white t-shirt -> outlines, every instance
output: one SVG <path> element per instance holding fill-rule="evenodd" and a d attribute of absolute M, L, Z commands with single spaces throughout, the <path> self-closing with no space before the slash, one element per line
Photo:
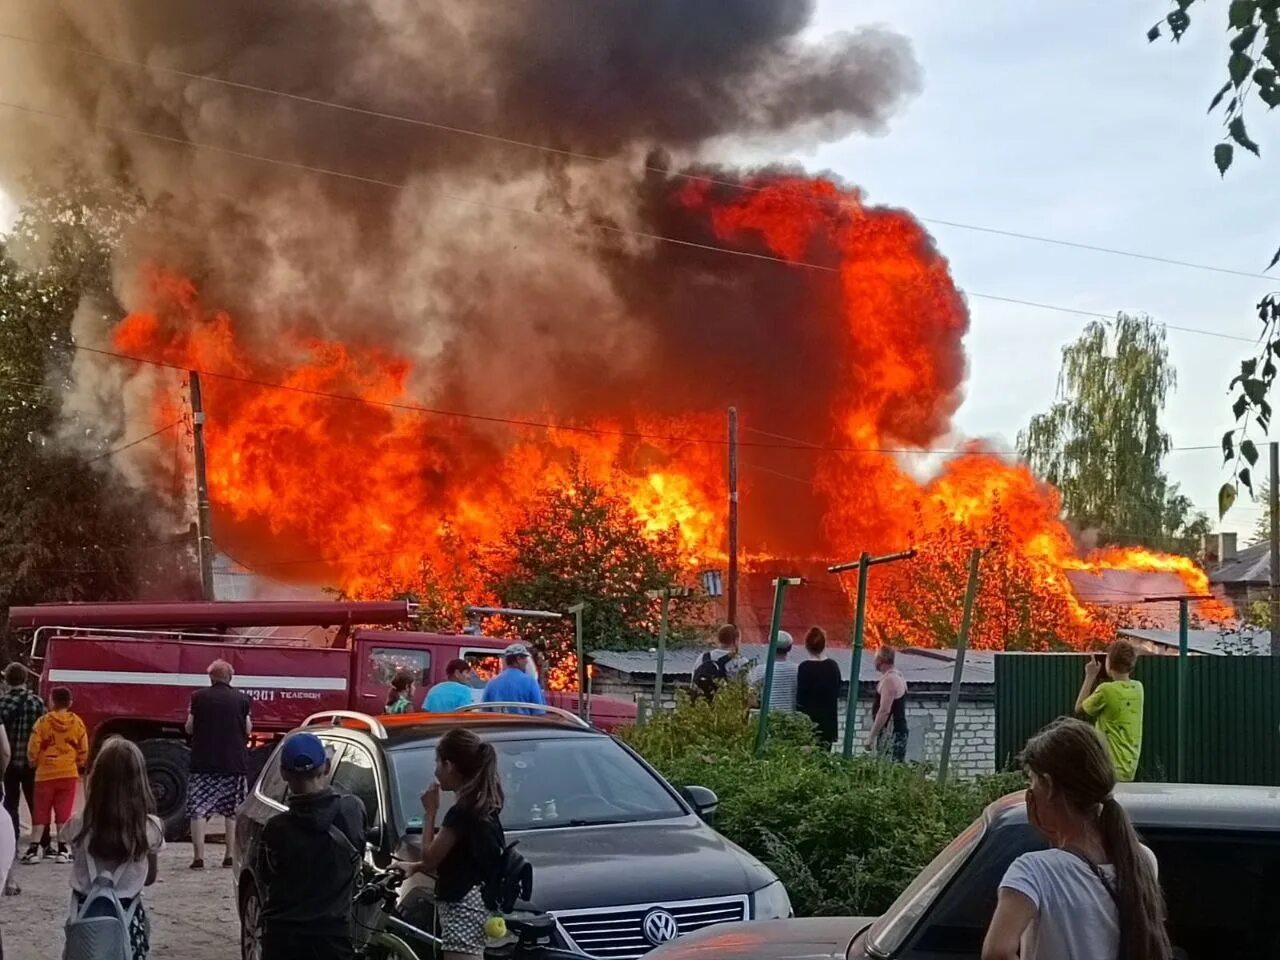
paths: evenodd
<path fill-rule="evenodd" d="M 785 660 L 775 660 L 769 706 L 771 713 L 795 712 L 798 664 Z M 766 664 L 758 664 L 750 671 L 749 682 L 762 688 L 766 671 Z"/>
<path fill-rule="evenodd" d="M 1023 854 L 1015 859 L 1001 880 L 1000 887 L 1017 891 L 1027 897 L 1037 909 L 1037 915 L 1024 933 L 1020 949 L 1021 960 L 1118 960 L 1119 944 L 1118 912 L 1113 897 L 1093 870 L 1075 854 L 1059 848 Z M 1107 863 L 1098 866 L 1109 881 L 1114 882 L 1114 868 Z M 1157 862 L 1151 851 L 1143 845 L 1142 849 L 1155 871 Z"/>
<path fill-rule="evenodd" d="M 115 888 L 120 899 L 131 899 L 141 893 L 144 887 L 148 870 L 148 861 L 145 855 L 125 865 L 116 878 Z M 71 878 L 72 889 L 83 894 L 91 890 L 93 877 L 89 869 L 88 856 L 84 842 L 71 846 L 72 865 Z M 152 814 L 148 817 L 147 832 L 149 853 L 158 853 L 164 847 L 164 833 L 162 821 Z M 61 835 L 69 844 L 79 831 L 82 820 L 81 815 L 76 815 L 69 821 Z M 97 862 L 98 869 L 114 871 L 120 864 L 108 862 Z"/>

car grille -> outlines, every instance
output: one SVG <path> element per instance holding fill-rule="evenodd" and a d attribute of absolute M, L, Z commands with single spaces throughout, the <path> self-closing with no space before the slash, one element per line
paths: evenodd
<path fill-rule="evenodd" d="M 675 919 L 678 935 L 682 936 L 715 924 L 747 920 L 747 897 L 736 897 L 661 904 L 649 904 L 556 913 L 556 917 L 570 941 L 570 947 L 603 960 L 632 960 L 651 950 L 655 945 L 644 933 L 644 919 L 655 909 L 665 910 Z"/>

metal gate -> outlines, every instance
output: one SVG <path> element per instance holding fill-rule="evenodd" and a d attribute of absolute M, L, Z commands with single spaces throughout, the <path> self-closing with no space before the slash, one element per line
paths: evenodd
<path fill-rule="evenodd" d="M 1185 779 L 1189 782 L 1280 786 L 1280 658 L 1261 656 L 1195 656 L 1187 658 Z M 996 703 L 996 766 L 1011 767 L 1024 742 L 1045 724 L 1072 711 L 1088 656 L 1080 654 L 1001 653 L 995 657 Z M 1143 683 L 1145 700 L 1143 744 L 1137 779 L 1147 781 L 1173 781 L 1177 770 L 1177 656 L 1141 656 L 1133 677 Z"/>

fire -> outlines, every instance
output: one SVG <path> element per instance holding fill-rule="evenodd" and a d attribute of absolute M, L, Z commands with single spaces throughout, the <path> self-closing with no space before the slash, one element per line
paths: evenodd
<path fill-rule="evenodd" d="M 557 420 L 541 409 L 522 410 L 507 423 L 476 422 L 419 409 L 428 376 L 390 348 L 358 347 L 310 334 L 301 319 L 284 339 L 258 344 L 230 314 L 204 306 L 193 282 L 157 266 L 147 273 L 148 306 L 122 319 L 113 337 L 120 352 L 227 375 L 205 377 L 209 482 L 221 543 L 257 568 L 286 578 L 336 584 L 356 595 L 384 594 L 420 581 L 469 599 L 481 599 L 477 559 L 540 487 L 568 482 L 570 460 L 628 502 L 648 532 L 678 531 L 681 555 L 691 568 L 725 559 L 725 453 L 720 405 L 670 403 L 630 412 Z M 1027 645 L 1096 644 L 1113 630 L 1114 614 L 1081 601 L 1068 575 L 1095 576 L 1114 570 L 1166 575 L 1185 593 L 1207 593 L 1206 575 L 1188 559 L 1127 547 L 1082 555 L 1061 517 L 1059 495 L 1018 464 L 972 443 L 926 478 L 913 458 L 948 440 L 967 369 L 961 342 L 969 324 L 966 304 L 927 232 L 904 211 L 866 206 L 858 193 L 822 179 L 769 175 L 739 191 L 700 180 L 670 191 L 671 208 L 706 226 L 718 242 L 799 262 L 837 316 L 795 315 L 788 322 L 822 332 L 824 352 L 836 358 L 840 377 L 825 401 L 825 444 L 813 454 L 813 490 L 822 523 L 810 536 L 811 554 L 842 559 L 916 546 L 920 558 L 873 574 L 868 618 L 883 638 L 910 644 L 944 643 L 956 624 L 967 551 L 985 549 L 974 646 L 1002 647 L 1015 636 Z M 749 555 L 793 520 L 777 510 L 766 528 L 748 532 Z M 159 426 L 178 405 L 172 390 L 155 387 L 149 403 Z M 1201 604 L 1200 617 L 1227 618 L 1227 606 Z"/>

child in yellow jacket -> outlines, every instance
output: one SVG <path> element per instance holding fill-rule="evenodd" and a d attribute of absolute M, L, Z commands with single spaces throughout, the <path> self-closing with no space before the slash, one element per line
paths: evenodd
<path fill-rule="evenodd" d="M 80 775 L 88 761 L 88 738 L 84 722 L 70 710 L 72 702 L 71 690 L 58 686 L 51 691 L 51 711 L 39 718 L 33 728 L 27 749 L 29 762 L 35 769 L 34 807 L 32 811 L 33 841 L 22 858 L 22 863 L 33 863 L 40 859 L 42 845 L 44 858 L 53 858 L 58 863 L 70 863 L 70 852 L 65 842 L 59 841 L 56 857 L 51 848 L 51 821 L 62 827 L 71 819 Z M 42 827 L 43 833 L 39 845 L 33 840 Z"/>

